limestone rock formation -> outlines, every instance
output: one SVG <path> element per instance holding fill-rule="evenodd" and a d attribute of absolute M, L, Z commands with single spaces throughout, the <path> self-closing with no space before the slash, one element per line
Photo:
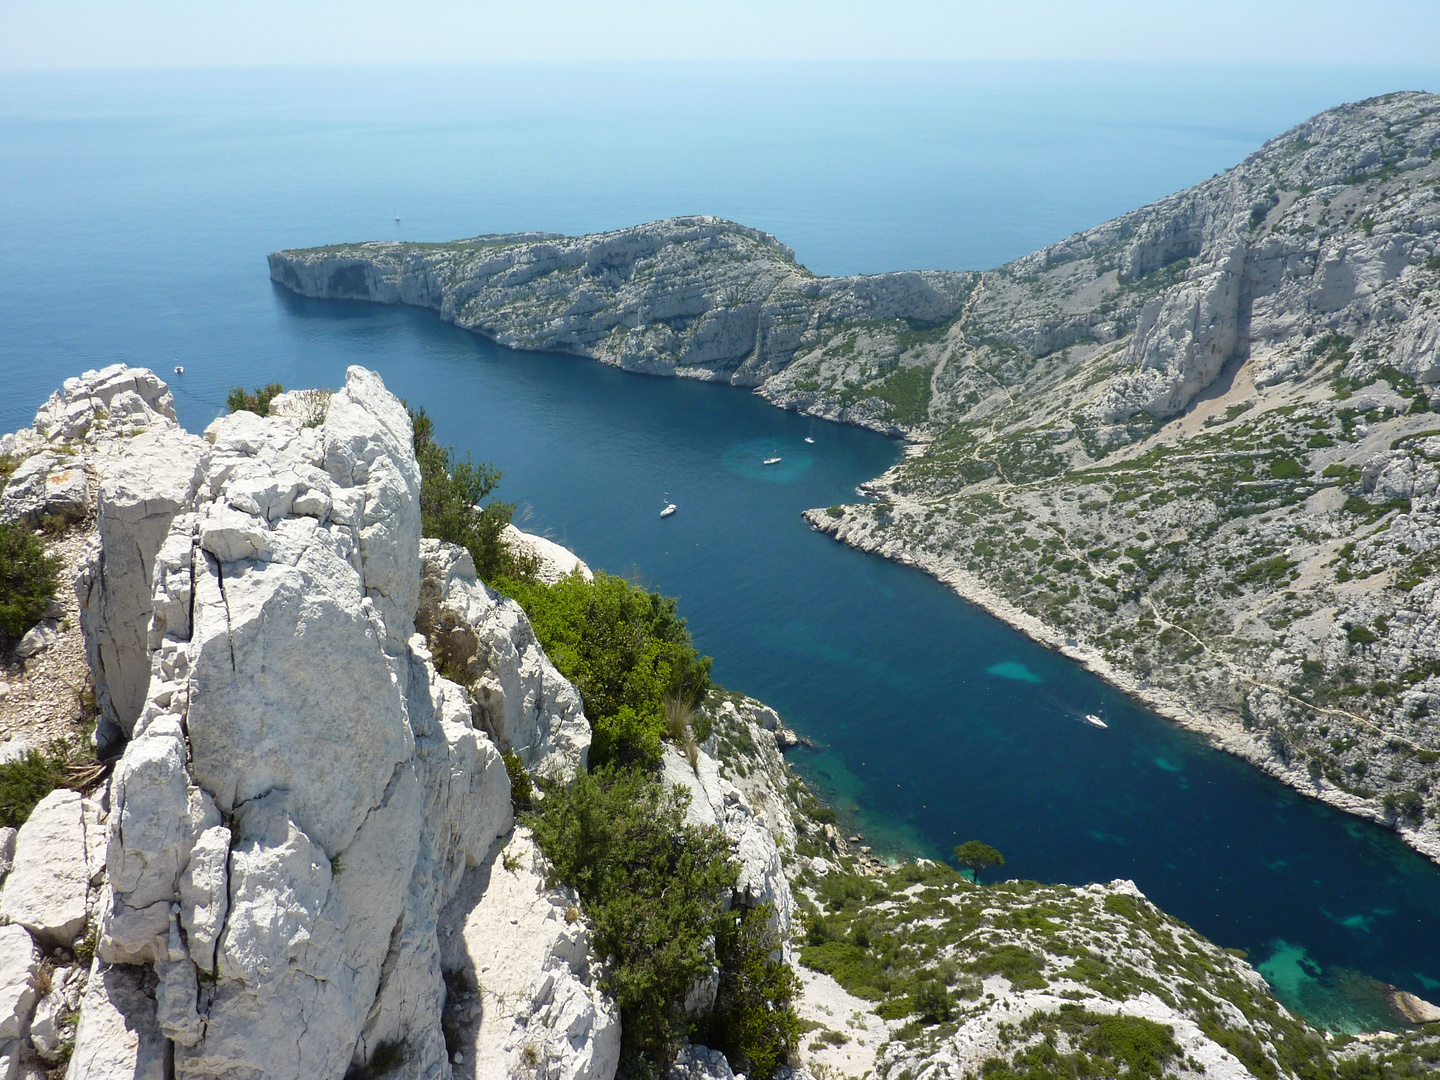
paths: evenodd
<path fill-rule="evenodd" d="M 87 895 L 92 875 L 87 863 L 86 822 L 80 794 L 59 788 L 40 801 L 19 831 L 13 867 L 0 890 L 0 910 L 10 922 L 24 927 L 39 940 L 51 946 L 69 946 L 81 932 L 87 921 Z"/>
<path fill-rule="evenodd" d="M 570 352 L 631 370 L 758 386 L 828 335 L 835 325 L 862 320 L 896 320 L 926 326 L 944 324 L 959 312 L 973 275 L 926 271 L 843 278 L 818 278 L 796 263 L 793 252 L 768 234 L 713 217 L 683 217 L 576 239 L 552 234 L 492 235 L 440 246 L 382 242 L 276 253 L 269 257 L 272 279 L 305 296 L 412 304 L 436 310 L 446 320 L 513 347 Z"/>
<path fill-rule="evenodd" d="M 448 984 L 458 991 L 447 1005 L 449 1026 L 459 1035 L 452 1059 L 455 1077 L 501 1080 L 533 1070 L 556 1080 L 606 1080 L 614 1074 L 620 1055 L 620 1021 L 617 1008 L 600 992 L 601 966 L 591 953 L 589 931 L 580 915 L 579 900 L 572 890 L 546 887 L 543 863 L 527 830 L 519 828 L 481 864 L 467 870 L 458 891 L 441 916 L 441 958 Z"/>
<path fill-rule="evenodd" d="M 1440 649 L 1431 579 L 1440 562 L 1435 487 L 1439 457 L 1431 404 L 1440 394 L 1440 95 L 1402 92 L 1328 110 L 1269 141 L 1230 171 L 986 273 L 813 279 L 769 236 L 712 219 L 678 219 L 591 237 L 485 237 L 450 245 L 369 244 L 272 254 L 271 277 L 306 295 L 412 303 L 511 346 L 569 351 L 633 369 L 754 385 L 773 404 L 913 437 L 907 460 L 865 488 L 883 504 L 810 512 L 810 522 L 847 543 L 921 567 L 1036 638 L 1064 650 L 1161 711 L 1305 792 L 1394 827 L 1414 846 L 1440 859 L 1440 736 L 1427 718 L 1440 706 Z"/>
<path fill-rule="evenodd" d="M 96 490 L 95 547 L 78 574 L 81 618 L 103 718 L 97 740 L 123 752 L 98 803 L 62 789 L 45 798 L 20 830 L 0 899 L 21 974 L 36 940 L 71 957 L 89 928 L 97 958 L 93 972 L 64 959 L 39 1000 L 14 986 L 0 1044 L 10 1066 L 71 1056 L 71 1077 L 339 1077 L 383 1050 L 404 1062 L 393 1076 L 448 1076 L 437 920 L 470 867 L 484 865 L 513 820 L 504 752 L 514 751 L 538 773 L 566 776 L 584 765 L 590 735 L 577 694 L 546 659 L 519 607 L 485 589 L 464 551 L 421 539 L 410 417 L 374 374 L 353 367 L 338 394 L 285 394 L 271 418 L 240 412 L 215 421 L 200 439 L 178 428 L 165 385 L 148 372 L 117 367 L 75 378 L 40 411 L 34 428 L 5 438 L 0 449 L 21 459 L 26 503 L 13 513 L 54 513 L 62 463 Z M 418 612 L 431 631 L 442 608 L 448 628 L 476 644 L 463 687 L 437 674 L 429 641 L 415 630 Z M 574 1055 L 590 1053 L 573 1007 L 563 1014 Z M 595 1075 L 607 1080 L 614 1066 L 601 1022 Z M 587 1000 L 598 1017 L 609 1008 L 596 986 Z M 422 567 L 433 587 L 422 605 Z"/>

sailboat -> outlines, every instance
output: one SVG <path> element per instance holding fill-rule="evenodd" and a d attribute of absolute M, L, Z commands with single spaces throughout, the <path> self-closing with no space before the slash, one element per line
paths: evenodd
<path fill-rule="evenodd" d="M 394 218 L 395 223 L 399 224 L 401 222 L 401 218 L 397 211 Z"/>
<path fill-rule="evenodd" d="M 783 459 L 778 454 L 774 441 L 772 440 L 772 456 L 764 459 L 763 464 L 768 466 L 780 463 Z"/>
<path fill-rule="evenodd" d="M 1099 715 L 1092 713 L 1088 713 L 1084 715 L 1084 720 L 1088 723 L 1092 725 L 1103 729 L 1108 727 L 1108 723 Z M 1104 711 L 1103 705 L 1101 710 Z"/>
<path fill-rule="evenodd" d="M 662 519 L 672 515 L 677 511 L 677 505 L 673 503 L 668 503 L 662 510 L 659 515 Z"/>
<path fill-rule="evenodd" d="M 815 441 L 813 437 L 813 422 L 804 440 L 807 444 L 814 444 Z"/>

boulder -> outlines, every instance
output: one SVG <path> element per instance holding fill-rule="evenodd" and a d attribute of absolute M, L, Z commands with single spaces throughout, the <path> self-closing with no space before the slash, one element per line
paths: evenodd
<path fill-rule="evenodd" d="M 87 894 L 90 876 L 87 866 L 85 834 L 81 796 L 73 791 L 58 788 L 42 799 L 19 830 L 13 868 L 0 891 L 0 907 L 10 921 L 25 927 L 44 944 L 68 947 L 84 929 L 87 917 Z"/>
<path fill-rule="evenodd" d="M 681 1047 L 667 1075 L 667 1080 L 738 1080 L 744 1080 L 744 1073 L 736 1075 L 722 1051 L 687 1043 Z"/>
<path fill-rule="evenodd" d="M 117 455 L 102 458 L 99 468 L 98 523 L 99 542 L 77 575 L 76 585 L 90 666 L 96 682 L 97 700 L 105 718 L 130 735 L 145 699 L 150 672 L 148 631 L 152 612 L 152 582 L 157 557 L 177 514 L 191 507 L 210 450 L 202 441 L 175 428 L 141 434 L 128 441 Z"/>
<path fill-rule="evenodd" d="M 22 522 L 31 526 L 38 525 L 45 517 L 67 523 L 83 519 L 88 512 L 89 506 L 87 477 L 82 460 L 69 452 L 62 454 L 47 450 L 32 454 L 20 462 L 0 493 L 0 522 Z"/>
<path fill-rule="evenodd" d="M 97 962 L 91 973 L 82 1001 L 74 1048 L 65 1080 L 167 1080 L 171 1075 L 166 1067 L 167 1042 L 156 1020 L 153 973 L 144 967 L 108 966 Z"/>
<path fill-rule="evenodd" d="M 22 659 L 30 659 L 58 643 L 61 635 L 58 622 L 53 619 L 44 619 L 38 624 L 29 630 L 22 638 L 15 648 L 15 654 Z"/>
<path fill-rule="evenodd" d="M 30 935 L 23 927 L 13 924 L 0 927 L 0 1045 L 25 1036 L 38 996 L 33 981 L 40 968 L 41 954 Z"/>
<path fill-rule="evenodd" d="M 536 576 L 545 584 L 552 584 L 573 573 L 579 573 L 584 580 L 593 580 L 593 574 L 588 565 L 568 549 L 542 536 L 524 532 L 512 524 L 507 524 L 502 536 L 506 543 L 537 560 Z"/>
<path fill-rule="evenodd" d="M 514 750 L 529 771 L 541 777 L 568 778 L 586 766 L 591 733 L 578 692 L 562 677 L 541 648 L 527 617 L 516 602 L 493 591 L 479 581 L 469 552 L 454 545 L 426 538 L 419 543 L 423 575 L 418 622 L 435 647 L 446 654 L 450 671 L 467 683 L 476 701 L 482 723 L 504 749 Z"/>

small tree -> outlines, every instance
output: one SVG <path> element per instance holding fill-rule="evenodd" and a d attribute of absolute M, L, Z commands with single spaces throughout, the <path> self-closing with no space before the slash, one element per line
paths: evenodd
<path fill-rule="evenodd" d="M 954 848 L 954 856 L 961 865 L 971 870 L 973 880 L 979 885 L 979 872 L 992 866 L 1003 866 L 1006 860 L 996 848 L 972 839 Z"/>

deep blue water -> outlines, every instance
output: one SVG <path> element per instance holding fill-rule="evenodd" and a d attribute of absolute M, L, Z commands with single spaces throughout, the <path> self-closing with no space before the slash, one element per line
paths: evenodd
<path fill-rule="evenodd" d="M 339 385 L 350 362 L 378 368 L 395 391 L 434 415 L 440 436 L 504 470 L 503 496 L 521 504 L 526 526 L 566 542 L 591 563 L 675 593 L 720 682 L 765 699 L 826 748 L 795 759 L 881 851 L 938 854 L 973 836 L 1000 847 L 1014 876 L 1074 882 L 1129 876 L 1155 901 L 1224 945 L 1248 949 L 1287 1002 L 1332 1025 L 1383 1019 L 1367 976 L 1433 997 L 1440 993 L 1440 871 L 1385 832 L 1306 800 L 1122 699 L 1089 675 L 965 605 L 927 577 L 844 548 L 804 527 L 799 511 L 842 501 L 899 456 L 892 440 L 783 413 L 736 389 L 628 375 L 573 358 L 510 353 L 412 310 L 301 301 L 269 285 L 263 255 L 273 248 L 394 235 L 431 240 L 528 227 L 585 232 L 685 212 L 714 212 L 773 231 L 819 273 L 993 265 L 1222 170 L 1289 125 L 1330 104 L 1404 86 L 1440 86 L 1431 72 L 915 65 L 902 67 L 513 68 L 440 71 L 166 73 L 0 77 L 0 431 L 20 427 L 65 375 L 114 361 L 188 370 L 173 381 L 183 421 L 203 428 L 232 384 Z M 1101 732 L 1079 717 L 1104 707 L 1111 727 Z M 660 522 L 662 498 L 681 511 Z"/>

